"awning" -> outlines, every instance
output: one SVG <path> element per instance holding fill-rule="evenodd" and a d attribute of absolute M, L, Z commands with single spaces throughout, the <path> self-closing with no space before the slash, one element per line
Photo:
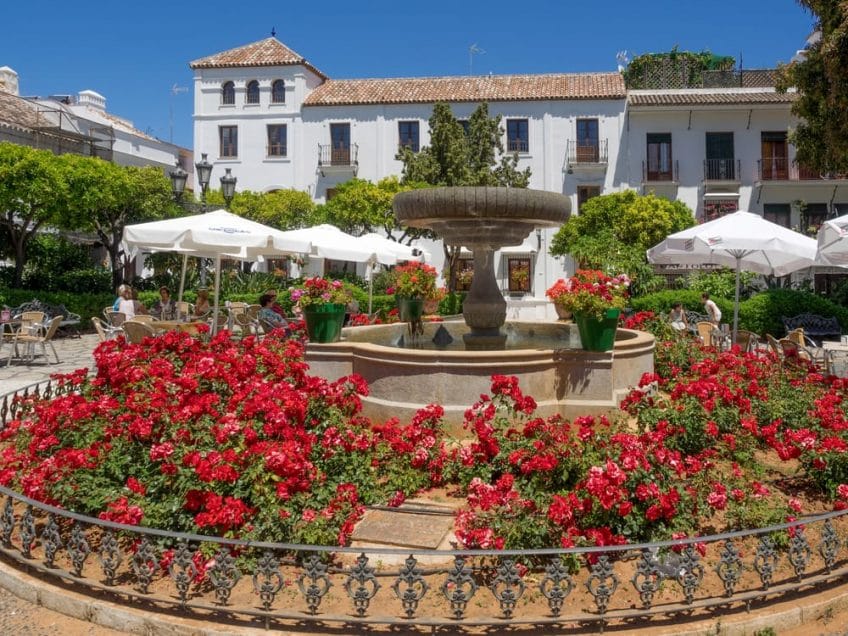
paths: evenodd
<path fill-rule="evenodd" d="M 740 196 L 739 192 L 706 192 L 703 196 L 704 199 L 738 199 Z"/>

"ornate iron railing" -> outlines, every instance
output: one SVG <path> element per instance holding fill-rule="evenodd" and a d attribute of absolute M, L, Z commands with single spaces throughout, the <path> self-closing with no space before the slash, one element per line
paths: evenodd
<path fill-rule="evenodd" d="M 848 535 L 847 511 L 830 512 L 764 528 L 685 539 L 619 546 L 514 550 L 434 550 L 321 546 L 247 541 L 129 526 L 80 515 L 36 501 L 0 486 L 0 556 L 46 579 L 72 581 L 111 601 L 143 607 L 148 611 L 176 609 L 186 616 L 209 620 L 210 614 L 245 624 L 264 624 L 266 628 L 299 622 L 436 626 L 468 626 L 610 624 L 639 620 L 641 625 L 658 625 L 663 618 L 707 618 L 716 607 L 724 613 L 749 611 L 756 602 L 845 578 L 848 573 L 846 542 Z M 17 410 L 16 401 L 2 398 L 0 429 Z M 28 387 L 26 395 L 56 395 L 54 386 Z"/>

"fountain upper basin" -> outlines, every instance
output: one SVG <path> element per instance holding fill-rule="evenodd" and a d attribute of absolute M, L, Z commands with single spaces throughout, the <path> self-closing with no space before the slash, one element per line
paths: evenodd
<path fill-rule="evenodd" d="M 464 412 L 483 394 L 490 394 L 491 375 L 517 375 L 523 392 L 535 398 L 538 405 L 537 414 L 543 416 L 558 413 L 569 419 L 581 415 L 605 413 L 616 409 L 629 390 L 637 385 L 643 373 L 653 371 L 654 337 L 644 332 L 619 328 L 613 350 L 601 353 L 581 350 L 576 324 L 508 321 L 504 330 L 508 335 L 507 346 L 521 347 L 487 351 L 468 351 L 453 345 L 442 348 L 400 348 L 392 345 L 406 333 L 406 323 L 343 329 L 342 341 L 328 344 L 308 343 L 306 355 L 312 373 L 333 380 L 356 372 L 368 382 L 370 394 L 362 397 L 363 413 L 377 422 L 397 416 L 403 422 L 409 421 L 417 410 L 433 402 L 445 409 L 444 421 L 455 434 L 460 433 Z M 461 320 L 425 324 L 421 341 L 430 343 L 441 325 L 447 330 L 455 343 L 460 343 L 468 328 Z"/>

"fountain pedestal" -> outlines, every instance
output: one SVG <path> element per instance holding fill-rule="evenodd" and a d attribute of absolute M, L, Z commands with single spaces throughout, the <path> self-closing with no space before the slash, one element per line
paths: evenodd
<path fill-rule="evenodd" d="M 507 336 L 499 330 L 505 321 L 507 304 L 497 284 L 494 268 L 494 250 L 490 245 L 473 244 L 469 246 L 473 253 L 475 274 L 468 294 L 463 303 L 463 316 L 470 331 L 462 336 L 468 350 L 483 350 L 504 349 Z"/>

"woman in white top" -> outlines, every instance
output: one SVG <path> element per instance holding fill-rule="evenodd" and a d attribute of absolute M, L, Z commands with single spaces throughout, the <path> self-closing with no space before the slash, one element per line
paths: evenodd
<path fill-rule="evenodd" d="M 127 320 L 134 318 L 136 313 L 135 310 L 135 302 L 132 297 L 132 292 L 129 286 L 125 286 L 120 297 L 117 302 L 117 311 L 125 314 Z"/>

